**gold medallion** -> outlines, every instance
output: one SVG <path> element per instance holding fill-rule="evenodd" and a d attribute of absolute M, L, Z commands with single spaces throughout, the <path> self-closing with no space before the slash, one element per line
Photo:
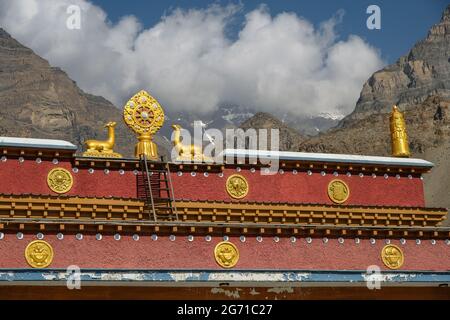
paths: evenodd
<path fill-rule="evenodd" d="M 330 182 L 327 189 L 329 198 L 334 202 L 340 204 L 346 202 L 350 194 L 350 190 L 348 186 L 344 181 L 337 179 L 335 179 Z"/>
<path fill-rule="evenodd" d="M 222 267 L 225 268 L 230 268 L 234 267 L 237 263 L 239 259 L 239 252 L 236 246 L 232 243 L 227 241 L 224 241 L 217 244 L 214 250 L 214 254 L 216 262 Z"/>
<path fill-rule="evenodd" d="M 25 250 L 25 257 L 27 262 L 31 267 L 36 268 L 44 268 L 50 265 L 52 261 L 54 256 L 52 247 L 46 241 L 40 240 L 31 241 L 27 246 Z"/>
<path fill-rule="evenodd" d="M 68 192 L 72 187 L 73 183 L 73 179 L 71 173 L 67 170 L 63 168 L 56 168 L 51 170 L 48 174 L 47 179 L 47 183 L 50 189 L 55 192 L 60 194 Z"/>
<path fill-rule="evenodd" d="M 249 190 L 249 186 L 247 180 L 243 176 L 238 174 L 234 174 L 229 177 L 226 182 L 226 190 L 227 192 L 232 198 L 239 199 L 243 198 L 248 194 Z"/>
<path fill-rule="evenodd" d="M 388 268 L 393 269 L 397 269 L 401 267 L 403 265 L 404 261 L 404 256 L 402 251 L 399 247 L 395 245 L 390 244 L 385 246 L 384 246 L 381 252 L 381 257 L 383 262 Z"/>

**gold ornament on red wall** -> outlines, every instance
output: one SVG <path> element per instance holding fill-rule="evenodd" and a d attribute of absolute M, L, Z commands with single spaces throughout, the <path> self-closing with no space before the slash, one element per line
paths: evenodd
<path fill-rule="evenodd" d="M 68 170 L 58 167 L 60 168 L 55 168 L 53 169 L 48 173 L 47 180 L 48 187 L 53 191 L 60 194 L 68 192 L 72 188 L 73 184 L 73 178 L 71 174 Z"/>
<path fill-rule="evenodd" d="M 233 198 L 237 199 L 241 199 L 243 198 L 248 194 L 249 190 L 249 185 L 245 177 L 241 175 L 237 174 L 234 174 L 229 177 L 226 182 L 226 190 L 229 195 Z"/>
<path fill-rule="evenodd" d="M 225 268 L 230 268 L 234 267 L 237 263 L 239 259 L 239 252 L 236 246 L 232 243 L 227 241 L 224 241 L 217 244 L 214 250 L 214 254 L 216 262 L 222 267 Z"/>
<path fill-rule="evenodd" d="M 402 251 L 399 247 L 395 245 L 390 244 L 385 246 L 384 246 L 381 252 L 381 257 L 383 262 L 388 268 L 393 269 L 398 269 L 403 265 L 404 261 L 404 256 Z"/>
<path fill-rule="evenodd" d="M 348 199 L 350 194 L 350 190 L 348 186 L 344 181 L 337 179 L 335 179 L 330 182 L 327 189 L 328 195 L 331 201 L 332 201 L 339 204 L 344 203 Z"/>
<path fill-rule="evenodd" d="M 41 240 L 37 240 L 29 243 L 25 250 L 25 257 L 27 262 L 31 267 L 36 268 L 44 268 L 50 265 L 53 259 L 54 253 L 53 255 L 53 250 L 50 244 L 45 241 Z"/>

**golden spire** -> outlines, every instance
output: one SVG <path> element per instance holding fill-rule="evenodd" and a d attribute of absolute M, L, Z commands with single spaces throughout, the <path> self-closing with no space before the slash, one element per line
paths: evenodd
<path fill-rule="evenodd" d="M 162 126 L 164 122 L 164 112 L 157 100 L 145 91 L 143 90 L 137 93 L 128 101 L 124 107 L 124 120 L 128 127 L 136 133 L 138 134 L 138 142 L 135 147 L 135 156 L 139 158 L 140 156 L 145 155 L 148 160 L 158 160 L 157 146 L 152 140 L 154 135 Z"/>
<path fill-rule="evenodd" d="M 396 157 L 410 157 L 410 152 L 408 142 L 408 137 L 407 137 L 405 121 L 403 115 L 399 110 L 397 106 L 394 105 L 390 117 L 390 123 L 391 141 L 392 155 Z"/>

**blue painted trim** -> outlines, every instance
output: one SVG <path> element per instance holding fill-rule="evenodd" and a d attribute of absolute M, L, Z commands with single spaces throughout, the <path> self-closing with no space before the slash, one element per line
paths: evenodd
<path fill-rule="evenodd" d="M 105 282 L 120 283 L 125 282 L 168 283 L 218 283 L 223 282 L 256 283 L 260 282 L 269 283 L 285 284 L 298 282 L 315 283 L 366 283 L 368 275 L 365 270 L 357 271 L 321 271 L 299 270 L 202 270 L 157 270 L 93 269 L 82 269 L 80 276 L 82 282 Z M 0 284 L 6 282 L 64 282 L 71 279 L 65 269 L 0 269 Z M 394 284 L 405 283 L 423 283 L 438 284 L 445 283 L 450 284 L 450 271 L 442 272 L 414 271 L 390 271 L 380 273 L 380 281 Z"/>

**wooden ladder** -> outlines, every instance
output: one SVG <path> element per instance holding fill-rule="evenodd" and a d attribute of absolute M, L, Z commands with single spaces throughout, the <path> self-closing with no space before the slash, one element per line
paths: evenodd
<path fill-rule="evenodd" d="M 157 221 L 178 221 L 178 215 L 175 202 L 173 188 L 170 171 L 169 164 L 162 161 L 163 169 L 149 169 L 147 156 L 143 155 L 140 160 L 141 164 L 142 178 L 141 184 L 137 187 L 142 187 L 144 191 L 144 196 L 149 215 L 150 220 Z"/>

